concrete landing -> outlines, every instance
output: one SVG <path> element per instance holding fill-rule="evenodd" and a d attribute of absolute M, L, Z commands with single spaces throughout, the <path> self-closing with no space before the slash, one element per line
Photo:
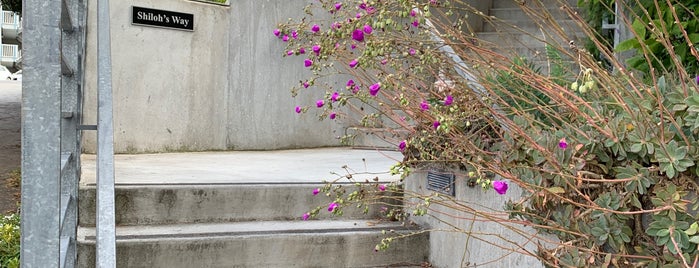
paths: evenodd
<path fill-rule="evenodd" d="M 115 184 L 218 184 L 241 183 L 319 183 L 325 180 L 331 180 L 339 177 L 331 172 L 344 175 L 349 172 L 342 167 L 347 166 L 351 173 L 362 173 L 352 176 L 357 181 L 379 177 L 380 181 L 391 181 L 398 180 L 400 176 L 392 176 L 387 173 L 391 166 L 402 160 L 402 153 L 395 151 L 362 150 L 347 148 L 321 148 L 317 149 L 282 150 L 278 151 L 247 151 L 168 153 L 157 154 L 115 155 Z M 95 155 L 82 154 L 82 166 L 81 185 L 94 185 L 96 176 Z"/>

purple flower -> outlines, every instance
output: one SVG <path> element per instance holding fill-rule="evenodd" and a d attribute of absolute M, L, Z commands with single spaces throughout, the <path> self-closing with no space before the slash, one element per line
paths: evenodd
<path fill-rule="evenodd" d="M 329 118 L 332 120 L 334 120 L 336 118 L 336 114 L 337 113 L 333 112 L 329 114 Z"/>
<path fill-rule="evenodd" d="M 301 113 L 302 112 L 302 108 L 300 106 L 296 106 L 295 109 L 296 113 Z"/>
<path fill-rule="evenodd" d="M 355 85 L 355 82 L 351 79 L 349 80 L 348 80 L 346 85 L 347 87 L 351 87 Z"/>
<path fill-rule="evenodd" d="M 313 61 L 309 59 L 305 59 L 304 61 L 304 65 L 305 67 L 309 67 L 313 65 Z"/>
<path fill-rule="evenodd" d="M 493 188 L 497 193 L 501 195 L 505 194 L 508 188 L 508 186 L 506 182 L 504 181 L 493 181 L 492 184 Z"/>
<path fill-rule="evenodd" d="M 365 10 L 367 7 L 366 3 L 362 3 L 357 7 L 360 9 Z"/>
<path fill-rule="evenodd" d="M 294 54 L 294 51 L 293 50 L 289 50 L 287 53 L 288 56 L 290 56 Z"/>
<path fill-rule="evenodd" d="M 566 149 L 568 145 L 565 138 L 563 138 L 559 140 L 559 142 L 558 146 L 562 149 Z"/>
<path fill-rule="evenodd" d="M 331 203 L 330 203 L 328 207 L 328 211 L 332 212 L 333 211 L 338 207 L 338 204 L 334 202 L 333 202 Z"/>
<path fill-rule="evenodd" d="M 351 68 L 355 68 L 357 66 L 358 62 L 358 61 L 359 60 L 356 59 L 352 60 L 349 64 L 349 65 Z"/>
<path fill-rule="evenodd" d="M 297 39 L 298 35 L 297 31 L 293 30 L 295 31 L 291 31 L 293 32 L 291 33 L 293 38 L 296 39 Z"/>
<path fill-rule="evenodd" d="M 355 49 L 357 47 L 356 44 L 351 44 L 351 49 Z"/>
<path fill-rule="evenodd" d="M 370 86 L 370 93 L 372 96 L 376 96 L 378 93 L 381 87 L 380 83 L 376 83 Z"/>
<path fill-rule="evenodd" d="M 280 29 L 275 29 L 273 32 L 273 33 L 275 36 L 279 36 L 281 33 Z"/>
<path fill-rule="evenodd" d="M 342 7 L 342 3 L 339 2 L 335 4 L 335 8 L 336 10 L 340 10 Z"/>
<path fill-rule="evenodd" d="M 371 34 L 373 31 L 372 27 L 369 25 L 364 25 L 363 30 L 363 32 L 367 34 Z"/>
<path fill-rule="evenodd" d="M 358 19 L 362 17 L 362 13 L 357 13 L 355 17 Z"/>
<path fill-rule="evenodd" d="M 379 62 L 383 65 L 387 64 L 388 60 L 388 59 L 385 58 L 383 59 Z"/>
<path fill-rule="evenodd" d="M 324 101 L 322 100 L 317 100 L 316 103 L 317 108 L 320 108 L 324 106 Z"/>
<path fill-rule="evenodd" d="M 316 24 L 315 24 L 311 27 L 311 31 L 315 33 L 319 31 L 320 30 L 320 26 Z"/>
<path fill-rule="evenodd" d="M 289 40 L 289 36 L 288 35 L 284 35 L 282 38 L 282 41 L 287 42 Z"/>
<path fill-rule="evenodd" d="M 416 54 L 416 50 L 412 48 L 410 49 L 409 50 L 409 55 L 411 55 L 411 56 Z"/>
<path fill-rule="evenodd" d="M 366 8 L 368 14 L 371 14 L 375 12 L 375 8 L 370 6 L 368 6 L 367 9 Z"/>
<path fill-rule="evenodd" d="M 378 187 L 380 191 L 385 191 L 386 189 L 386 185 L 384 184 L 380 184 Z"/>
<path fill-rule="evenodd" d="M 315 188 L 312 193 L 314 194 L 312 195 L 317 195 L 320 191 L 320 189 L 319 188 Z"/>
<path fill-rule="evenodd" d="M 436 129 L 442 124 L 438 121 L 434 121 L 432 126 L 433 126 L 434 129 Z"/>
<path fill-rule="evenodd" d="M 321 50 L 321 46 L 319 45 L 314 45 L 312 48 L 312 50 L 315 54 L 316 52 L 316 55 L 319 55 Z"/>
<path fill-rule="evenodd" d="M 412 23 L 412 24 L 414 27 L 418 27 L 419 25 L 419 21 L 418 20 L 414 20 Z"/>
<path fill-rule="evenodd" d="M 307 220 L 310 218 L 310 214 L 308 213 L 304 213 L 302 216 L 302 220 L 306 221 Z"/>
<path fill-rule="evenodd" d="M 352 93 L 355 94 L 359 92 L 360 88 L 358 85 L 355 85 L 353 89 L 352 88 Z"/>
<path fill-rule="evenodd" d="M 352 39 L 357 41 L 360 42 L 364 41 L 364 32 L 362 30 L 358 29 L 357 29 L 353 31 L 352 35 Z"/>
<path fill-rule="evenodd" d="M 331 96 L 331 101 L 334 102 L 338 101 L 340 98 L 340 96 L 338 92 L 334 92 Z"/>
<path fill-rule="evenodd" d="M 335 22 L 331 24 L 331 28 L 336 29 L 340 29 L 341 27 L 341 23 L 339 22 Z"/>
<path fill-rule="evenodd" d="M 445 98 L 444 103 L 445 106 L 450 106 L 453 102 L 453 97 L 451 95 L 447 95 Z"/>
<path fill-rule="evenodd" d="M 410 15 L 411 17 L 415 17 L 417 14 L 417 13 L 414 9 L 410 11 Z"/>
<path fill-rule="evenodd" d="M 304 84 L 302 84 L 304 88 L 307 88 L 311 85 L 306 81 L 304 82 L 302 83 Z"/>
<path fill-rule="evenodd" d="M 420 103 L 420 106 L 423 111 L 424 110 L 429 110 L 430 107 L 428 103 L 424 100 Z"/>
<path fill-rule="evenodd" d="M 400 142 L 398 146 L 401 151 L 402 151 L 406 148 L 407 144 L 406 140 L 404 140 Z"/>
<path fill-rule="evenodd" d="M 305 54 L 305 50 L 302 46 L 300 49 L 299 47 L 298 53 L 301 54 Z"/>

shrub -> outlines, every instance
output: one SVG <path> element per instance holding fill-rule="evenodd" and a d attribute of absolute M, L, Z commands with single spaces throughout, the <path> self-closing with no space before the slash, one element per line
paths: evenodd
<path fill-rule="evenodd" d="M 0 217 L 0 267 L 13 268 L 19 267 L 20 249 L 20 221 L 18 212 Z"/>

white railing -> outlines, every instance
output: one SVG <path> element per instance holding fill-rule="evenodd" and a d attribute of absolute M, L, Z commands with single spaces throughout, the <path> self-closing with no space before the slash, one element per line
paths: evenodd
<path fill-rule="evenodd" d="M 15 13 L 11 11 L 2 11 L 2 24 L 5 25 L 15 25 L 19 27 L 20 23 L 20 16 Z"/>
<path fill-rule="evenodd" d="M 16 62 L 21 56 L 21 51 L 18 46 L 19 45 L 11 45 L 3 44 L 0 48 L 0 56 L 2 57 L 2 61 L 7 61 Z"/>

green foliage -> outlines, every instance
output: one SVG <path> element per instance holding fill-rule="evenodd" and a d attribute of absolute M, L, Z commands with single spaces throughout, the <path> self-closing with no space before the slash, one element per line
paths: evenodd
<path fill-rule="evenodd" d="M 19 267 L 20 249 L 20 224 L 19 213 L 15 214 L 11 214 L 0 217 L 0 267 L 7 268 L 15 268 Z"/>
<path fill-rule="evenodd" d="M 0 0 L 0 2 L 2 5 L 3 10 L 16 12 L 21 14 L 22 12 L 22 0 Z"/>

